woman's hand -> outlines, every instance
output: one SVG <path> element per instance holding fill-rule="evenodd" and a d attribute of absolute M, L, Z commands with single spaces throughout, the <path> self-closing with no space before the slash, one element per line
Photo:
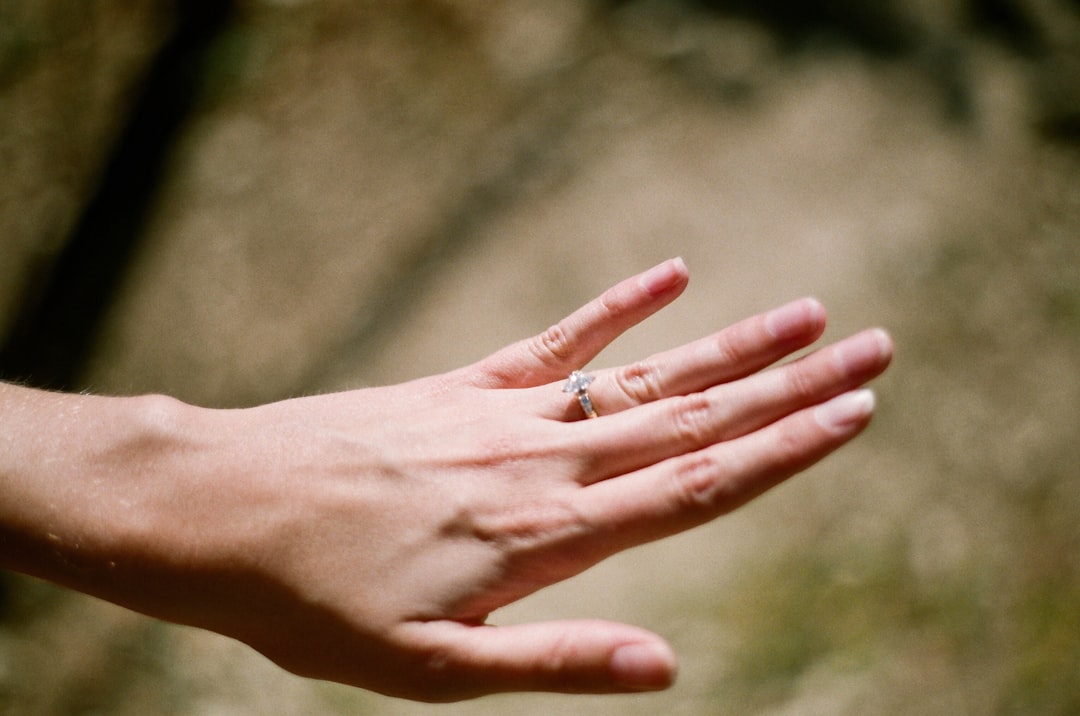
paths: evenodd
<path fill-rule="evenodd" d="M 729 511 L 819 460 L 858 434 L 870 421 L 874 397 L 859 387 L 884 371 L 892 354 L 887 334 L 871 329 L 777 368 L 762 370 L 821 337 L 825 309 L 806 298 L 636 364 L 598 371 L 588 393 L 601 417 L 587 421 L 576 398 L 561 391 L 568 374 L 586 364 L 618 335 L 676 298 L 687 284 L 686 266 L 676 259 L 617 285 L 549 330 L 452 373 L 395 386 L 289 400 L 248 410 L 214 411 L 156 405 L 156 425 L 170 436 L 165 451 L 152 440 L 142 447 L 140 489 L 123 491 L 141 517 L 112 548 L 109 583 L 83 588 L 150 614 L 211 629 L 241 639 L 291 671 L 408 698 L 443 701 L 503 691 L 616 692 L 665 688 L 674 679 L 675 657 L 661 637 L 627 625 L 587 620 L 489 627 L 489 612 L 576 574 L 616 552 L 697 526 Z"/>

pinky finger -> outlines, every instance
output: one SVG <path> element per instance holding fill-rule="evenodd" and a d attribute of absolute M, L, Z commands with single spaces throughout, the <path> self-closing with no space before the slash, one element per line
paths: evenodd
<path fill-rule="evenodd" d="M 710 521 L 739 507 L 771 488 L 816 463 L 855 437 L 869 424 L 874 408 L 874 395 L 869 389 L 862 389 L 843 394 L 817 406 L 800 411 L 746 436 L 667 460 L 631 474 L 610 479 L 584 488 L 577 505 L 589 523 L 604 528 L 597 531 L 609 542 L 597 547 L 608 554 L 678 533 Z"/>

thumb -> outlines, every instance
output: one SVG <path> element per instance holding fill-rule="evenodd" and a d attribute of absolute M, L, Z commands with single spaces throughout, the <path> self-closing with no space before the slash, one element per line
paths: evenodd
<path fill-rule="evenodd" d="M 676 658 L 670 647 L 659 636 L 632 626 L 602 621 L 578 620 L 507 626 L 470 626 L 455 622 L 430 622 L 419 626 L 424 630 L 425 649 L 433 656 L 428 660 L 429 675 L 448 700 L 463 699 L 497 692 L 532 691 L 571 693 L 622 693 L 665 689 L 673 683 L 676 671 Z"/>

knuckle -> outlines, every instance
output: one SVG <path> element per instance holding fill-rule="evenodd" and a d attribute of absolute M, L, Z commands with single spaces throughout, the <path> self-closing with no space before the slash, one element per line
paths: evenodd
<path fill-rule="evenodd" d="M 713 511 L 721 498 L 722 492 L 722 484 L 720 480 L 721 469 L 717 459 L 709 453 L 698 453 L 684 459 L 672 475 L 674 498 L 680 511 Z"/>
<path fill-rule="evenodd" d="M 731 330 L 726 330 L 716 335 L 715 342 L 715 350 L 719 358 L 719 362 L 724 365 L 731 366 L 739 366 L 746 360 L 746 350 L 735 331 Z"/>
<path fill-rule="evenodd" d="M 794 425 L 789 423 L 784 425 L 776 433 L 772 441 L 771 451 L 773 456 L 772 464 L 776 470 L 785 470 L 794 468 L 806 462 L 808 450 L 808 442 L 805 435 Z"/>
<path fill-rule="evenodd" d="M 614 318 L 622 312 L 622 307 L 616 297 L 614 291 L 609 290 L 600 296 L 596 301 L 596 305 L 606 318 Z"/>
<path fill-rule="evenodd" d="M 570 358 L 573 350 L 572 342 L 569 334 L 562 324 L 556 324 L 543 331 L 531 345 L 539 358 L 545 362 L 549 362 L 553 359 L 560 362 Z"/>
<path fill-rule="evenodd" d="M 676 438 L 684 444 L 696 446 L 703 446 L 712 442 L 713 432 L 713 420 L 711 403 L 703 393 L 679 398 L 673 416 L 674 430 Z"/>
<path fill-rule="evenodd" d="M 569 665 L 573 660 L 573 655 L 576 649 L 576 640 L 570 632 L 564 632 L 556 636 L 548 649 L 536 655 L 535 660 L 536 673 L 543 676 L 544 680 L 554 682 L 567 671 Z"/>
<path fill-rule="evenodd" d="M 816 385 L 804 363 L 800 362 L 791 364 L 785 368 L 785 387 L 788 394 L 803 401 L 812 399 L 817 392 Z"/>
<path fill-rule="evenodd" d="M 625 367 L 615 373 L 615 382 L 619 390 L 633 403 L 642 404 L 659 399 L 662 395 L 660 370 L 649 361 L 641 361 Z"/>

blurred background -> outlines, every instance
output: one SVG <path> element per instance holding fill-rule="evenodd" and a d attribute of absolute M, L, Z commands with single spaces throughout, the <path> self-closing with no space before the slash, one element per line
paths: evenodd
<path fill-rule="evenodd" d="M 634 622 L 665 635 L 681 655 L 681 680 L 665 694 L 593 698 L 511 694 L 450 706 L 422 706 L 290 676 L 235 641 L 167 625 L 12 574 L 0 580 L 0 712 L 15 714 L 670 714 L 1074 714 L 1080 712 L 1080 7 L 1076 0 L 406 0 L 384 4 L 364 0 L 0 1 L 0 376 L 42 386 L 109 393 L 163 392 L 206 406 L 242 406 L 307 393 L 402 380 L 460 366 L 546 326 L 619 279 L 675 254 L 687 259 L 692 285 L 678 303 L 616 343 L 596 363 L 615 364 L 690 340 L 793 297 L 816 294 L 830 309 L 829 339 L 875 323 L 889 328 L 898 344 L 894 368 L 878 384 L 879 416 L 861 441 L 716 524 L 618 557 L 493 616 L 495 622 L 593 616 Z"/>

